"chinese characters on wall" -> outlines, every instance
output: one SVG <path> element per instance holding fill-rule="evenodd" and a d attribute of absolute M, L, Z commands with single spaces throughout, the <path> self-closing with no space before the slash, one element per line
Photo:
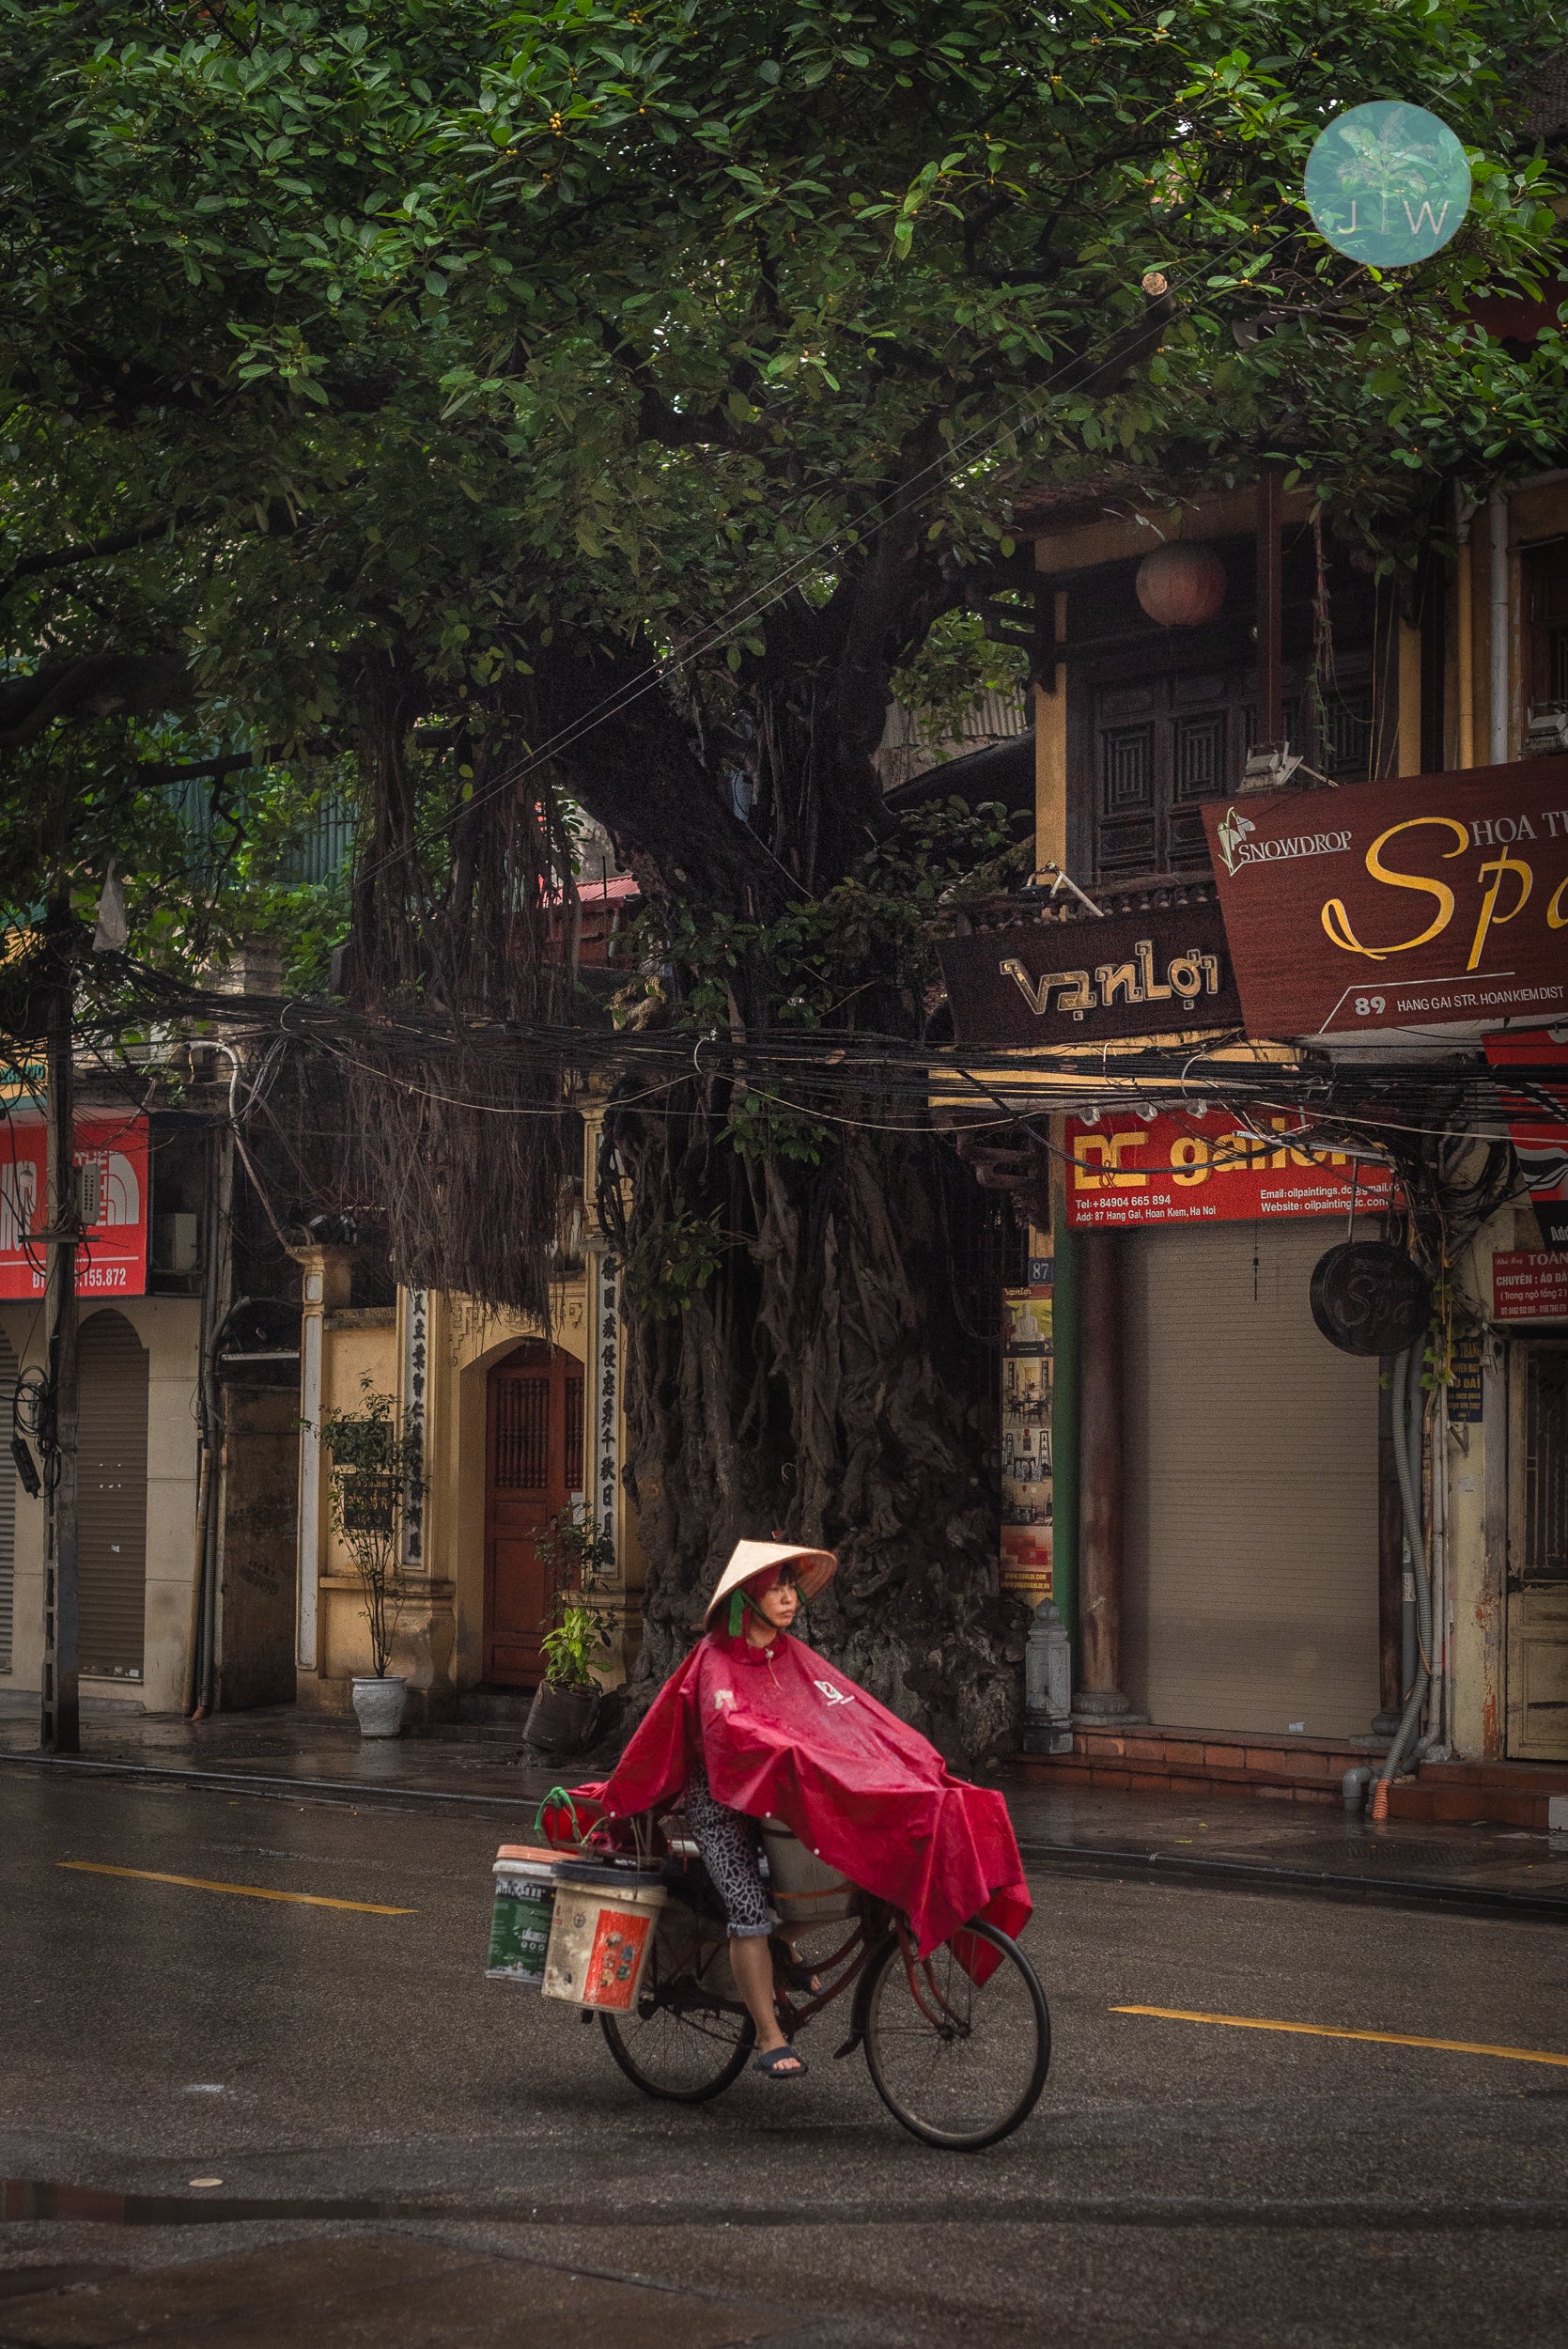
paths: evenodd
<path fill-rule="evenodd" d="M 616 1501 L 619 1470 L 618 1441 L 620 1382 L 619 1264 L 616 1258 L 607 1253 L 598 1259 L 598 1293 L 593 1345 L 594 1382 L 593 1459 L 590 1501 L 596 1530 L 614 1540 L 616 1532 Z"/>
<path fill-rule="evenodd" d="M 1003 1291 L 1001 1587 L 1034 1606 L 1052 1595 L 1053 1486 L 1051 1445 L 1053 1345 L 1051 1259 L 1032 1258 L 1030 1284 Z"/>

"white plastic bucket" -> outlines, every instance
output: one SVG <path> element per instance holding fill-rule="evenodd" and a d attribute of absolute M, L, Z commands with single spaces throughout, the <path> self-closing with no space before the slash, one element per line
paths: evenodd
<path fill-rule="evenodd" d="M 760 1822 L 764 1852 L 767 1859 L 772 1904 L 785 1928 L 801 1927 L 846 1919 L 860 1913 L 861 1890 L 810 1850 L 781 1819 L 766 1818 Z"/>
<path fill-rule="evenodd" d="M 612 2012 L 629 2012 L 635 2002 L 660 1916 L 668 1896 L 659 1875 L 579 1862 L 558 1863 L 554 1875 L 555 1899 L 542 1987 L 545 1996 L 582 2006 Z"/>
<path fill-rule="evenodd" d="M 502 1846 L 493 1866 L 493 1901 L 486 1978 L 537 1990 L 542 1988 L 555 1895 L 554 1872 L 558 1856 L 547 1847 Z"/>

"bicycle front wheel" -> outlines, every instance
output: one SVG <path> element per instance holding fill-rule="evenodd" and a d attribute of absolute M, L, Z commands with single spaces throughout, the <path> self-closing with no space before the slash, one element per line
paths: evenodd
<path fill-rule="evenodd" d="M 891 1937 L 872 1962 L 865 2000 L 864 2046 L 873 2081 L 892 2114 L 916 2138 L 945 2150 L 976 2151 L 999 2141 L 1017 2128 L 1034 2107 L 1045 2085 L 1050 2056 L 1049 2016 L 1044 1991 L 1029 1961 L 1009 1936 L 976 1921 L 925 1959 L 907 1961 L 899 1937 Z"/>

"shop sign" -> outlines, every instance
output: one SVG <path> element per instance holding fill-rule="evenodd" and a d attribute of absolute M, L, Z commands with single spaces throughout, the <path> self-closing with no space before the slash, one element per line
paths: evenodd
<path fill-rule="evenodd" d="M 1481 1425 L 1483 1416 L 1483 1343 L 1479 1331 L 1464 1331 L 1454 1336 L 1450 1351 L 1450 1381 L 1447 1391 L 1447 1413 L 1452 1423 Z"/>
<path fill-rule="evenodd" d="M 1001 1589 L 1035 1606 L 1052 1595 L 1053 1483 L 1051 1442 L 1053 1346 L 1053 1289 L 1049 1282 L 1032 1282 L 1026 1288 L 1003 1290 L 1004 1324 L 1001 1409 L 1001 1512 L 1000 1580 Z"/>
<path fill-rule="evenodd" d="M 1310 1282 L 1310 1305 L 1317 1329 L 1337 1348 L 1358 1358 L 1401 1354 L 1424 1335 L 1431 1315 L 1432 1293 L 1428 1277 L 1405 1252 L 1384 1240 L 1342 1241 L 1320 1257 Z"/>
<path fill-rule="evenodd" d="M 1535 1032 L 1489 1034 L 1483 1040 L 1487 1057 L 1497 1078 L 1499 1101 L 1524 1179 L 1529 1186 L 1543 1240 L 1548 1249 L 1568 1249 L 1568 1025 Z"/>
<path fill-rule="evenodd" d="M 1568 1320 L 1568 1256 L 1555 1252 L 1504 1251 L 1493 1255 L 1493 1318 L 1498 1321 Z"/>
<path fill-rule="evenodd" d="M 1344 1153 L 1305 1148 L 1300 1142 L 1306 1123 L 1297 1113 L 1260 1116 L 1258 1132 L 1248 1131 L 1224 1112 L 1158 1114 L 1147 1121 L 1135 1113 L 1113 1112 L 1092 1124 L 1067 1119 L 1066 1139 L 1071 1162 L 1067 1192 L 1068 1221 L 1082 1229 L 1195 1223 L 1386 1209 L 1392 1201 L 1392 1175 L 1381 1161 L 1354 1161 Z"/>
<path fill-rule="evenodd" d="M 1240 1026 L 1241 1019 L 1219 907 L 1210 900 L 1125 915 L 1026 926 L 947 941 L 938 948 L 957 1042 L 968 1046 L 1081 1044 L 1141 1034 Z"/>
<path fill-rule="evenodd" d="M 84 1237 L 78 1248 L 77 1296 L 143 1296 L 147 1290 L 147 1119 L 112 1113 L 79 1114 L 75 1122 L 75 1163 Z M 47 1129 L 42 1114 L 14 1114 L 0 1120 L 0 1298 L 41 1298 L 45 1287 L 46 1244 L 36 1236 L 47 1228 Z"/>
<path fill-rule="evenodd" d="M 1302 793 L 1250 795 L 1203 807 L 1247 1031 L 1253 1037 L 1286 1038 L 1528 1015 L 1555 1019 L 1568 1009 L 1568 762 L 1558 758 Z"/>

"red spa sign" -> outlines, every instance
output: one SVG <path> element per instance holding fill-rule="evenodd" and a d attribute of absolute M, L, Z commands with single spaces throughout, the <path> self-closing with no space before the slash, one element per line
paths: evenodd
<path fill-rule="evenodd" d="M 75 1163 L 85 1236 L 78 1253 L 77 1293 L 81 1298 L 146 1294 L 147 1248 L 147 1125 L 145 1116 L 98 1112 L 78 1115 L 75 1124 Z M 41 1298 L 45 1283 L 45 1246 L 37 1237 L 47 1224 L 46 1128 L 41 1113 L 12 1113 L 0 1120 L 0 1299 Z"/>
<path fill-rule="evenodd" d="M 1257 1134 L 1239 1128 L 1234 1116 L 1222 1112 L 1159 1114 L 1147 1121 L 1135 1113 L 1115 1112 L 1091 1125 L 1076 1119 L 1066 1120 L 1068 1223 L 1085 1229 L 1255 1220 L 1386 1208 L 1391 1203 L 1392 1176 L 1382 1161 L 1352 1161 L 1346 1154 L 1300 1147 L 1304 1120 L 1295 1113 L 1260 1113 Z"/>

